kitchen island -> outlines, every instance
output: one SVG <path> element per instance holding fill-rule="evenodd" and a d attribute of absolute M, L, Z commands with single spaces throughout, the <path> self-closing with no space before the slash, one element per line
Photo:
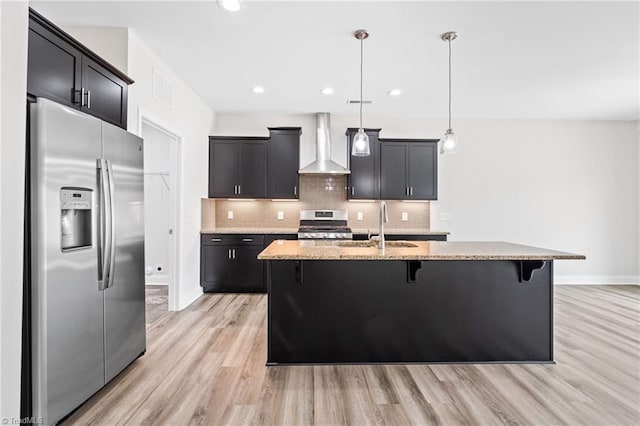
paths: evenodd
<path fill-rule="evenodd" d="M 276 240 L 258 255 L 258 259 L 268 261 L 268 365 L 287 364 L 452 362 L 502 362 L 553 363 L 553 261 L 563 259 L 584 259 L 585 256 L 502 242 L 389 241 L 383 251 L 367 241 L 288 241 Z"/>

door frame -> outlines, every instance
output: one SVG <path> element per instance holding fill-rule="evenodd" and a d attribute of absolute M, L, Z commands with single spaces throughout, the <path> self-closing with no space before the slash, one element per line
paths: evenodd
<path fill-rule="evenodd" d="M 140 107 L 138 109 L 137 132 L 138 136 L 143 137 L 142 132 L 143 125 L 147 125 L 169 136 L 174 142 L 170 143 L 170 150 L 169 154 L 170 160 L 169 181 L 174 189 L 170 196 L 170 225 L 173 232 L 169 239 L 169 263 L 168 304 L 168 311 L 174 311 L 178 310 L 179 304 L 179 295 L 180 287 L 178 267 L 181 255 L 178 240 L 181 231 L 180 227 L 181 219 L 180 203 L 181 195 L 182 170 L 181 165 L 183 142 L 182 136 L 156 116 Z"/>

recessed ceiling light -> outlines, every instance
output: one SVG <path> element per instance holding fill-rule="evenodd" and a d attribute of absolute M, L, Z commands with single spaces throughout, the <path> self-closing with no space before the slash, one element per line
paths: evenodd
<path fill-rule="evenodd" d="M 329 87 L 326 87 L 321 90 L 322 95 L 323 94 L 326 95 L 330 95 L 334 93 L 334 89 Z"/>
<path fill-rule="evenodd" d="M 239 11 L 241 8 L 241 1 L 239 0 L 218 0 L 218 5 L 222 8 L 228 11 L 235 12 Z"/>
<path fill-rule="evenodd" d="M 388 90 L 388 95 L 391 96 L 398 96 L 402 94 L 402 90 L 400 89 L 393 89 L 389 91 Z"/>
<path fill-rule="evenodd" d="M 264 93 L 265 89 L 261 86 L 254 86 L 252 89 L 253 93 L 260 94 Z"/>

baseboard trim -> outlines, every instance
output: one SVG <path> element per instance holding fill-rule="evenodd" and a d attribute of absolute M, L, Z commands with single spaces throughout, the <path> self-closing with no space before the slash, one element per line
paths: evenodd
<path fill-rule="evenodd" d="M 203 293 L 202 288 L 198 286 L 198 287 L 193 289 L 190 293 L 180 298 L 177 309 L 179 311 L 184 309 L 200 297 Z"/>
<path fill-rule="evenodd" d="M 164 284 L 166 285 L 169 281 L 169 276 L 166 274 L 152 274 L 154 275 L 149 275 L 145 276 L 145 280 L 146 284 Z"/>
<path fill-rule="evenodd" d="M 629 275 L 609 276 L 600 275 L 580 276 L 565 276 L 554 276 L 554 284 L 567 285 L 640 285 L 640 276 Z"/>

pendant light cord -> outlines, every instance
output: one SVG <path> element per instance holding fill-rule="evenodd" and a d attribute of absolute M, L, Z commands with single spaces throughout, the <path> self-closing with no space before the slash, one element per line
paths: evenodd
<path fill-rule="evenodd" d="M 448 128 L 451 129 L 451 120 L 452 106 L 451 108 L 452 102 L 452 83 L 451 60 L 451 56 L 452 58 L 451 49 L 451 38 L 450 36 L 448 40 L 449 54 L 449 69 L 448 73 L 449 87 L 449 91 L 448 96 L 449 94 L 448 107 L 449 116 L 448 125 L 449 123 Z"/>
<path fill-rule="evenodd" d="M 360 120 L 360 127 L 362 130 L 362 126 L 363 94 L 363 37 L 360 37 L 360 45 L 361 43 L 360 50 L 360 106 L 359 110 Z"/>

